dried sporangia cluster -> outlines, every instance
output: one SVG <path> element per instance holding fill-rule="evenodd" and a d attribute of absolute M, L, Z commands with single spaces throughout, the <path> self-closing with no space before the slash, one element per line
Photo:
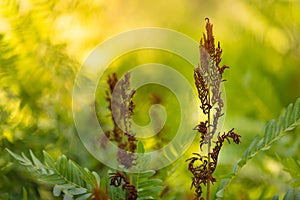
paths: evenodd
<path fill-rule="evenodd" d="M 200 200 L 205 200 L 202 196 L 202 187 L 206 186 L 206 199 L 210 199 L 210 184 L 217 181 L 213 175 L 217 165 L 219 153 L 224 142 L 226 139 L 230 144 L 230 139 L 232 139 L 234 143 L 239 144 L 241 136 L 234 132 L 234 128 L 222 134 L 217 130 L 219 119 L 224 115 L 223 111 L 224 103 L 221 97 L 220 85 L 224 81 L 222 77 L 224 70 L 229 67 L 225 65 L 220 66 L 222 50 L 219 41 L 216 48 L 212 29 L 213 27 L 208 18 L 206 18 L 206 34 L 203 33 L 203 38 L 201 38 L 199 47 L 200 51 L 200 63 L 194 71 L 194 77 L 195 83 L 198 93 L 198 97 L 201 103 L 200 108 L 205 116 L 206 121 L 201 121 L 193 130 L 197 130 L 200 135 L 200 153 L 193 153 L 193 157 L 188 159 L 188 170 L 193 174 L 191 188 L 195 188 L 195 199 Z M 206 155 L 201 155 L 204 146 L 207 146 Z"/>
<path fill-rule="evenodd" d="M 109 103 L 109 108 L 112 114 L 112 118 L 114 126 L 113 130 L 107 131 L 106 130 L 105 135 L 112 141 L 117 142 L 119 149 L 117 156 L 117 159 L 120 165 L 122 165 L 128 169 L 134 165 L 137 158 L 133 155 L 137 147 L 137 141 L 134 134 L 131 129 L 131 119 L 135 106 L 132 100 L 135 90 L 130 90 L 130 74 L 128 73 L 124 75 L 124 79 L 120 80 L 118 84 L 118 79 L 116 73 L 113 73 L 108 79 L 109 91 L 106 91 L 106 99 Z"/>
<path fill-rule="evenodd" d="M 134 185 L 130 184 L 130 183 L 127 177 L 124 173 L 120 172 L 114 172 L 116 173 L 111 173 L 110 180 L 110 185 L 112 185 L 116 187 L 118 187 L 122 185 L 122 190 L 126 190 L 127 191 L 127 195 L 126 200 L 136 200 L 138 196 L 138 194 L 137 190 Z"/>
<path fill-rule="evenodd" d="M 134 134 L 131 129 L 131 119 L 135 106 L 132 100 L 135 91 L 133 90 L 130 91 L 130 74 L 128 73 L 124 75 L 124 79 L 119 81 L 116 73 L 111 74 L 113 75 L 108 76 L 107 82 L 109 86 L 109 91 L 106 91 L 106 99 L 109 103 L 109 109 L 112 114 L 112 118 L 114 126 L 113 130 L 105 132 L 106 137 L 113 141 L 117 142 L 119 149 L 117 155 L 117 160 L 119 164 L 127 169 L 129 169 L 136 164 L 137 159 L 134 154 L 136 150 L 137 146 L 137 140 Z M 133 200 L 137 199 L 137 191 L 134 185 L 130 184 L 127 177 L 124 173 L 119 172 L 115 172 L 110 174 L 110 185 L 117 187 L 122 185 L 122 189 L 127 191 L 127 200 Z"/>

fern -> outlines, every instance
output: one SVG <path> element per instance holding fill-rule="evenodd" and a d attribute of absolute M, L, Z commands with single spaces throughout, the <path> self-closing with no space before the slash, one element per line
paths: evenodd
<path fill-rule="evenodd" d="M 237 175 L 243 166 L 255 156 L 262 151 L 267 150 L 271 147 L 272 143 L 276 141 L 282 137 L 286 133 L 294 129 L 300 125 L 300 98 L 298 98 L 294 105 L 290 104 L 277 120 L 273 120 L 269 121 L 266 125 L 264 136 L 260 140 L 258 135 L 253 139 L 249 146 L 245 151 L 241 159 L 237 161 L 237 162 L 232 169 L 230 177 L 223 179 L 220 183 L 216 195 L 216 199 L 223 199 L 224 192 L 230 183 Z"/>
<path fill-rule="evenodd" d="M 54 185 L 53 190 L 53 194 L 55 197 L 62 196 L 64 200 L 69 200 L 74 199 L 81 200 L 90 198 L 93 194 L 93 191 L 95 187 L 99 186 L 100 179 L 97 173 L 91 172 L 87 169 L 83 168 L 73 161 L 69 159 L 64 155 L 59 156 L 56 161 L 45 151 L 43 151 L 44 161 L 43 163 L 35 156 L 30 149 L 30 159 L 23 153 L 20 155 L 14 153 L 8 149 L 6 149 L 12 157 L 16 159 L 21 165 L 26 166 L 29 171 L 34 173 L 38 175 L 39 180 L 48 184 Z"/>
<path fill-rule="evenodd" d="M 154 170 L 150 170 L 143 173 L 134 174 L 133 178 L 135 183 L 134 183 L 138 189 L 138 200 L 154 199 L 158 199 L 158 196 L 162 189 L 162 180 L 154 178 L 152 178 L 156 172 Z"/>
<path fill-rule="evenodd" d="M 158 197 L 163 187 L 162 184 L 163 181 L 161 179 L 153 178 L 152 178 L 156 172 L 154 170 L 150 170 L 143 173 L 131 174 L 132 179 L 132 184 L 134 185 L 138 192 L 138 196 L 137 200 L 143 200 L 158 199 Z M 109 184 L 107 186 L 110 199 L 113 200 L 121 200 L 126 199 L 126 191 L 121 188 L 123 187 L 116 187 Z M 109 169 L 108 174 L 114 174 Z M 130 174 L 127 174 L 127 176 L 130 176 Z M 109 179 L 107 176 L 107 180 Z"/>

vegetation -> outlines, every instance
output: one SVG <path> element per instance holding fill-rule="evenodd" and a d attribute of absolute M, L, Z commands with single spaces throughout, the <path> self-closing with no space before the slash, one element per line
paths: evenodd
<path fill-rule="evenodd" d="M 0 199 L 137 199 L 300 199 L 300 165 L 299 150 L 300 100 L 299 63 L 300 7 L 297 2 L 243 1 L 216 3 L 175 1 L 170 5 L 159 3 L 135 1 L 125 4 L 118 0 L 109 2 L 96 1 L 8 1 L 1 1 L 0 16 L 0 163 Z M 140 26 L 156 26 L 172 28 L 184 33 L 198 41 L 204 28 L 204 17 L 210 17 L 206 22 L 206 34 L 200 43 L 200 56 L 199 66 L 190 66 L 186 61 L 164 51 L 144 50 L 129 53 L 115 60 L 104 73 L 96 92 L 96 107 L 98 120 L 105 128 L 105 134 L 115 145 L 128 151 L 125 155 L 122 151 L 115 157 L 123 167 L 129 169 L 135 164 L 134 152 L 143 153 L 158 149 L 171 141 L 178 128 L 180 107 L 173 93 L 163 87 L 146 85 L 136 91 L 123 90 L 121 104 L 129 109 L 129 113 L 120 113 L 119 117 L 124 121 L 122 130 L 118 129 L 117 122 L 111 116 L 110 103 L 111 93 L 119 77 L 127 77 L 121 85 L 126 89 L 130 83 L 130 75 L 125 73 L 137 65 L 156 62 L 171 66 L 195 84 L 195 99 L 198 93 L 200 109 L 195 111 L 199 124 L 189 130 L 195 129 L 196 139 L 186 153 L 170 166 L 155 171 L 151 170 L 141 173 L 124 172 L 109 168 L 91 156 L 82 144 L 76 132 L 72 115 L 72 93 L 75 77 L 84 58 L 99 42 L 114 34 Z M 142 126 L 149 123 L 148 111 L 153 104 L 164 105 L 168 118 L 158 134 L 150 138 L 136 138 L 131 129 L 130 118 Z M 222 42 L 223 62 L 230 66 L 230 70 L 225 70 L 226 66 L 221 66 L 221 46 L 214 41 L 211 21 L 214 23 L 214 35 Z M 215 85 L 210 85 L 210 77 L 205 74 L 216 71 Z M 226 101 L 220 97 L 220 84 L 226 87 Z M 224 130 L 217 129 L 226 115 Z M 225 145 L 225 140 L 238 145 Z"/>
<path fill-rule="evenodd" d="M 226 140 L 230 143 L 231 138 L 237 145 L 241 142 L 240 138 L 241 136 L 234 132 L 234 129 L 223 133 L 217 132 L 219 121 L 224 114 L 223 112 L 224 102 L 221 96 L 222 94 L 221 89 L 221 83 L 224 81 L 222 76 L 225 69 L 230 67 L 223 65 L 225 66 L 220 66 L 222 50 L 218 41 L 218 47 L 215 47 L 213 32 L 213 25 L 210 23 L 208 18 L 206 18 L 207 22 L 206 27 L 206 35 L 204 34 L 200 41 L 200 65 L 195 69 L 194 74 L 195 84 L 197 88 L 199 98 L 201 102 L 200 108 L 205 116 L 205 121 L 201 121 L 195 128 L 200 134 L 201 136 L 199 153 L 193 153 L 193 157 L 188 159 L 189 163 L 188 169 L 193 174 L 192 187 L 195 187 L 195 195 L 196 199 L 204 199 L 202 196 L 202 185 L 207 186 L 207 192 L 206 199 L 210 199 L 210 183 L 216 182 L 216 179 L 213 174 L 217 166 L 219 154 L 225 140 Z M 203 155 L 203 146 L 207 146 L 207 151 L 205 155 Z M 195 166 L 196 161 L 201 164 Z"/>

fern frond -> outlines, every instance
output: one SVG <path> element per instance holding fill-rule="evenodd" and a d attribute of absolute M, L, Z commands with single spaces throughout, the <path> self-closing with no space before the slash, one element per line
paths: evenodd
<path fill-rule="evenodd" d="M 158 197 L 162 189 L 163 189 L 162 184 L 163 181 L 161 179 L 153 178 L 153 177 L 156 172 L 154 170 L 150 170 L 143 173 L 131 174 L 132 178 L 132 183 L 136 188 L 138 192 L 138 196 L 137 200 L 143 200 L 158 199 Z M 121 188 L 123 187 L 115 187 L 108 184 L 107 186 L 108 188 L 109 196 L 111 200 L 117 200 L 126 199 L 126 192 Z M 108 174 L 109 174 L 113 173 L 109 169 Z M 128 173 L 127 176 L 131 176 Z"/>
<path fill-rule="evenodd" d="M 254 138 L 249 146 L 245 151 L 241 159 L 237 161 L 237 162 L 232 169 L 231 173 L 229 178 L 221 179 L 216 195 L 216 199 L 223 199 L 224 192 L 230 183 L 237 175 L 240 171 L 243 166 L 255 156 L 262 151 L 267 150 L 271 147 L 272 143 L 276 141 L 282 137 L 286 133 L 294 129 L 300 125 L 300 98 L 298 98 L 293 106 L 291 103 L 280 116 L 277 120 L 272 120 L 267 123 L 265 130 L 264 135 L 260 140 L 258 135 Z"/>
<path fill-rule="evenodd" d="M 30 149 L 30 159 L 23 153 L 20 155 L 14 153 L 8 149 L 6 149 L 12 157 L 18 161 L 21 165 L 26 166 L 29 171 L 35 173 L 40 181 L 45 182 L 43 183 L 54 185 L 53 190 L 53 195 L 57 197 L 63 195 L 65 200 L 78 199 L 88 199 L 93 195 L 93 191 L 94 187 L 98 187 L 100 182 L 99 177 L 95 172 L 91 172 L 87 169 L 83 168 L 73 161 L 69 159 L 64 155 L 59 156 L 56 161 L 45 151 L 43 151 L 44 161 L 45 162 L 41 162 L 34 154 Z"/>
<path fill-rule="evenodd" d="M 162 183 L 164 181 L 160 180 L 162 179 L 152 178 L 154 176 L 155 172 L 154 170 L 150 170 L 143 173 L 134 174 L 133 177 L 136 186 L 138 190 L 138 200 L 153 199 L 158 199 L 158 196 L 162 189 L 163 188 Z"/>

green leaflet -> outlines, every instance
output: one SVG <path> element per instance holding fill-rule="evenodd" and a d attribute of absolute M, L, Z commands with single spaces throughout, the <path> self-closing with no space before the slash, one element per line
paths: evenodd
<path fill-rule="evenodd" d="M 224 197 L 224 193 L 226 189 L 230 183 L 237 175 L 241 169 L 244 165 L 261 151 L 268 150 L 271 146 L 273 142 L 279 139 L 286 133 L 294 129 L 300 125 L 300 98 L 298 98 L 294 104 L 290 104 L 285 110 L 285 112 L 281 114 L 277 120 L 270 120 L 266 125 L 264 135 L 260 140 L 258 135 L 254 138 L 249 146 L 245 151 L 241 159 L 237 161 L 233 168 L 231 172 L 232 176 L 228 178 L 221 180 L 216 193 L 216 199 L 221 199 Z"/>
<path fill-rule="evenodd" d="M 138 200 L 147 199 L 158 199 L 158 196 L 162 189 L 162 180 L 156 178 L 152 178 L 155 174 L 156 172 L 153 170 L 149 170 L 144 173 L 134 174 L 135 185 L 137 186 L 138 192 Z"/>
<path fill-rule="evenodd" d="M 155 178 L 151 178 L 155 175 L 156 172 L 154 170 L 150 170 L 143 173 L 132 174 L 132 183 L 136 188 L 138 192 L 138 200 L 154 199 L 158 199 L 158 197 L 163 187 L 162 186 L 162 182 L 164 182 L 160 179 Z M 122 200 L 126 198 L 126 193 L 122 190 L 122 186 L 116 187 L 112 186 L 108 183 L 108 188 L 109 196 L 111 200 Z M 108 174 L 113 173 L 109 169 Z M 129 174 L 127 174 L 127 177 L 129 177 Z"/>
<path fill-rule="evenodd" d="M 137 146 L 137 153 L 144 154 L 145 152 L 144 146 L 142 142 L 140 141 L 138 141 Z"/>
<path fill-rule="evenodd" d="M 29 171 L 34 172 L 38 175 L 39 180 L 44 182 L 48 184 L 54 185 L 53 190 L 53 196 L 57 197 L 62 195 L 64 200 L 78 199 L 79 200 L 87 199 L 92 196 L 93 188 L 99 185 L 100 180 L 99 175 L 94 172 L 90 172 L 87 168 L 83 168 L 73 161 L 69 159 L 64 155 L 59 156 L 55 162 L 51 156 L 45 151 L 43 151 L 44 158 L 44 162 L 41 162 L 34 154 L 30 149 L 30 159 L 23 153 L 20 155 L 14 153 L 8 149 L 6 149 L 12 157 L 18 161 L 22 165 L 26 166 Z"/>

